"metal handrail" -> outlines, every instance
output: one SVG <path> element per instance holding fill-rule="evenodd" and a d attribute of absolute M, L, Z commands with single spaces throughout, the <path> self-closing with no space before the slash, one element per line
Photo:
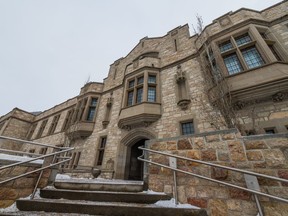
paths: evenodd
<path fill-rule="evenodd" d="M 187 158 L 182 156 L 175 155 L 168 153 L 158 151 L 145 148 L 141 146 L 137 148 L 143 150 L 143 155 L 139 156 L 137 159 L 144 162 L 155 165 L 175 171 L 174 172 L 175 196 L 176 203 L 177 205 L 176 172 L 178 172 L 193 176 L 198 178 L 203 179 L 223 185 L 235 188 L 249 192 L 253 194 L 254 194 L 255 199 L 258 210 L 260 215 L 263 215 L 259 200 L 258 201 L 257 195 L 259 195 L 273 199 L 283 202 L 288 203 L 288 199 L 283 198 L 276 196 L 268 194 L 255 190 L 243 187 L 229 183 L 218 180 L 208 177 L 196 174 L 176 168 L 155 162 L 151 161 L 151 159 L 149 160 L 143 159 L 145 151 L 153 153 L 167 156 L 184 160 L 195 162 L 200 164 L 204 164 L 212 167 L 216 167 L 224 169 L 238 172 L 249 175 L 262 177 L 275 180 L 278 181 L 284 182 L 288 182 L 288 180 L 286 179 L 279 178 L 262 174 L 240 169 L 220 165 L 207 162 L 199 160 Z"/>
<path fill-rule="evenodd" d="M 27 144 L 37 145 L 39 146 L 50 147 L 55 149 L 59 149 L 68 148 L 66 147 L 53 146 L 51 145 L 35 142 L 26 140 L 23 140 L 15 138 L 4 136 L 0 136 L 0 139 L 4 139 L 9 140 L 20 142 Z"/>
<path fill-rule="evenodd" d="M 45 169 L 53 167 L 67 162 L 71 160 L 72 158 L 73 157 L 61 156 L 62 153 L 66 153 L 73 150 L 75 148 L 69 147 L 61 147 L 55 146 L 24 140 L 13 138 L 2 136 L 0 136 L 0 140 L 1 139 L 9 140 L 19 142 L 26 144 L 30 144 L 34 145 L 47 147 L 55 149 L 57 151 L 51 153 L 39 156 L 38 154 L 29 153 L 25 152 L 17 151 L 12 150 L 0 149 L 3 152 L 13 153 L 27 155 L 33 155 L 38 157 L 33 158 L 23 161 L 18 162 L 3 166 L 0 167 L 0 171 L 6 169 L 14 167 L 28 163 L 41 159 L 44 159 L 49 157 L 53 157 L 53 158 L 50 163 L 46 165 L 45 161 L 43 161 L 43 163 L 42 167 L 26 173 L 21 174 L 17 176 L 10 178 L 7 179 L 0 182 L 0 185 L 26 176 L 37 172 L 40 172 L 35 186 L 33 192 L 31 196 L 31 199 L 33 199 L 42 176 Z M 57 159 L 62 161 L 55 162 L 56 160 Z M 56 157 L 56 156 L 60 156 L 61 157 Z"/>
<path fill-rule="evenodd" d="M 285 179 L 272 176 L 264 175 L 266 174 L 257 173 L 250 171 L 239 169 L 231 167 L 215 164 L 199 160 L 188 158 L 181 156 L 171 154 L 153 150 L 141 147 L 138 147 L 139 149 L 159 154 L 176 158 L 184 160 L 186 160 L 202 164 L 219 168 L 226 169 L 233 171 L 240 172 L 246 174 L 252 175 L 260 177 L 267 178 L 274 180 L 283 182 L 288 183 L 288 179 Z"/>

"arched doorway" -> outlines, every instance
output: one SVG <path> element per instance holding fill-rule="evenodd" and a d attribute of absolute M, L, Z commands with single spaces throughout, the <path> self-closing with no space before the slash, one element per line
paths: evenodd
<path fill-rule="evenodd" d="M 130 153 L 126 154 L 131 158 L 127 158 L 127 168 L 128 180 L 143 180 L 143 162 L 137 159 L 138 157 L 142 155 L 142 150 L 138 149 L 139 146 L 144 146 L 145 142 L 148 139 L 142 139 L 137 142 L 129 149 Z"/>
<path fill-rule="evenodd" d="M 140 146 L 144 146 L 146 140 L 155 139 L 155 135 L 147 129 L 141 128 L 137 128 L 132 130 L 124 136 L 121 140 L 117 150 L 117 155 L 116 166 L 115 179 L 138 180 L 143 180 L 143 168 L 144 166 L 142 162 L 137 160 L 138 156 L 142 155 L 142 151 L 137 148 Z"/>

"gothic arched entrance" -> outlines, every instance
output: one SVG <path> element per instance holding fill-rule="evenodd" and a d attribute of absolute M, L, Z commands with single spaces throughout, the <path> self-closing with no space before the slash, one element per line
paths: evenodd
<path fill-rule="evenodd" d="M 127 179 L 130 180 L 143 180 L 143 162 L 137 159 L 138 157 L 142 155 L 142 150 L 138 149 L 139 146 L 144 146 L 146 139 L 142 139 L 137 142 L 127 150 L 130 151 L 130 155 L 129 152 L 127 155 L 128 157 L 126 162 L 127 164 L 126 168 L 128 170 L 126 171 L 128 176 Z"/>
<path fill-rule="evenodd" d="M 126 134 L 126 135 L 121 141 L 118 147 L 117 153 L 117 157 L 115 178 L 119 179 L 134 180 L 143 180 L 143 162 L 140 161 L 136 158 L 142 155 L 142 150 L 138 149 L 139 146 L 144 146 L 146 140 L 155 139 L 155 135 L 149 131 L 145 129 L 135 129 Z"/>

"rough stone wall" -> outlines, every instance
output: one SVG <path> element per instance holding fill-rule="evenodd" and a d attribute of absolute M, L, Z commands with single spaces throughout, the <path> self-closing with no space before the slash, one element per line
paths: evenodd
<path fill-rule="evenodd" d="M 38 178 L 39 174 L 35 173 L 29 175 L 25 177 L 20 178 L 4 184 L 0 185 L 0 208 L 6 208 L 13 204 L 17 199 L 29 196 L 32 193 Z M 6 180 L 6 179 L 20 175 L 34 170 L 41 167 L 37 166 L 33 165 L 34 166 L 20 166 L 12 168 L 5 169 L 0 171 L 0 181 Z M 45 170 L 39 183 L 38 188 L 42 188 L 46 187 L 48 183 L 48 179 L 50 175 L 51 170 Z"/>
<path fill-rule="evenodd" d="M 284 101 L 275 103 L 271 101 L 259 104 L 252 105 L 238 112 L 240 117 L 240 122 L 245 125 L 243 126 L 243 130 L 255 130 L 256 134 L 265 134 L 265 128 L 275 128 L 277 133 L 287 133 L 287 128 L 284 126 L 288 126 L 288 101 Z"/>
<path fill-rule="evenodd" d="M 288 159 L 287 155 L 288 147 L 288 134 L 276 135 L 262 135 L 247 137 L 243 137 L 237 132 L 232 130 L 228 130 L 188 136 L 178 137 L 171 139 L 166 139 L 150 141 L 146 144 L 152 149 L 166 152 L 190 158 L 256 172 L 286 179 L 288 179 Z M 234 216 L 241 215 L 253 216 L 257 214 L 256 204 L 251 195 L 247 192 L 232 188 L 225 187 L 209 181 L 186 175 L 187 174 L 177 173 L 177 189 L 179 201 L 183 203 L 189 203 L 206 209 L 211 216 L 219 215 L 223 216 L 228 215 Z M 179 169 L 215 179 L 245 187 L 245 183 L 243 174 L 225 170 L 178 159 L 177 164 Z M 149 165 L 148 177 L 149 189 L 160 192 L 164 192 L 169 194 L 173 194 L 173 176 L 171 171 L 165 168 L 161 168 L 155 165 Z M 262 191 L 277 196 L 288 198 L 288 191 L 287 184 L 261 178 L 257 178 Z M 259 196 L 261 203 L 264 208 L 266 215 L 288 215 L 288 205 L 279 203 L 264 197 Z M 159 155 L 151 154 L 149 158 L 156 162 L 169 165 L 168 157 Z"/>

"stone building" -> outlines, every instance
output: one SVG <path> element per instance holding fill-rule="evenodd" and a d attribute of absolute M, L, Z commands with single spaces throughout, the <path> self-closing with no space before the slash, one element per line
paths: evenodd
<path fill-rule="evenodd" d="M 257 11 L 244 8 L 226 14 L 216 19 L 199 34 L 190 36 L 189 25 L 180 26 L 170 31 L 162 37 L 144 38 L 125 56 L 111 64 L 109 72 L 103 83 L 89 82 L 81 88 L 79 95 L 40 113 L 30 113 L 16 108 L 0 118 L 0 135 L 13 137 L 51 144 L 75 147 L 71 160 L 67 167 L 71 169 L 78 167 L 96 167 L 102 170 L 102 177 L 125 179 L 142 179 L 142 164 L 136 159 L 141 153 L 137 147 L 143 145 L 146 140 L 175 137 L 195 133 L 207 132 L 222 129 L 233 126 L 238 125 L 244 135 L 271 133 L 286 133 L 288 128 L 288 1 L 282 1 L 262 11 Z M 43 154 L 47 152 L 45 148 L 24 150 Z M 216 101 L 229 102 L 226 107 L 217 106 Z M 15 149 L 14 145 L 9 147 Z"/>

